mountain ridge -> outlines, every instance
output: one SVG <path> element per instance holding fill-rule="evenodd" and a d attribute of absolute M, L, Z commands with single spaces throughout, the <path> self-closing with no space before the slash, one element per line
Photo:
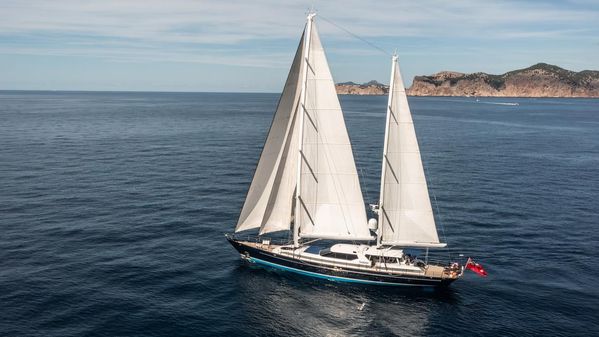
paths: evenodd
<path fill-rule="evenodd" d="M 586 70 L 575 72 L 553 65 L 545 63 L 538 63 L 526 68 L 513 70 L 499 75 L 481 72 L 469 73 L 464 73 L 452 71 L 442 71 L 432 75 L 415 76 L 411 87 L 406 90 L 408 95 L 415 96 L 477 96 L 500 97 L 599 97 L 599 71 L 591 70 Z M 336 85 L 338 94 L 363 95 L 386 95 L 389 87 L 374 80 L 363 84 L 351 82 L 340 83 Z"/>
<path fill-rule="evenodd" d="M 351 81 L 347 82 L 337 83 L 335 86 L 338 94 L 343 95 L 386 95 L 388 92 L 388 85 L 382 84 L 375 80 L 370 81 L 362 84 L 358 84 Z"/>
<path fill-rule="evenodd" d="M 585 70 L 578 72 L 571 71 L 557 66 L 545 63 L 538 63 L 529 67 L 510 71 L 500 75 L 478 72 L 469 74 L 443 71 L 429 76 L 415 76 L 412 85 L 407 91 L 408 95 L 417 96 L 485 96 L 508 97 L 599 97 L 599 71 Z"/>

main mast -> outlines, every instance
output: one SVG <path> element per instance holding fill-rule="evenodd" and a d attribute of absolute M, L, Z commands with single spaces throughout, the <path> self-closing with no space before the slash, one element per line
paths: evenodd
<path fill-rule="evenodd" d="M 307 84 L 307 73 L 309 66 L 309 54 L 311 38 L 311 34 L 313 19 L 317 14 L 312 12 L 308 14 L 307 19 L 306 29 L 304 37 L 303 56 L 302 85 L 300 94 L 299 121 L 299 135 L 298 139 L 299 143 L 298 149 L 296 194 L 295 211 L 293 232 L 294 247 L 299 247 L 299 232 L 301 208 L 301 179 L 302 155 L 303 145 L 304 123 L 305 107 Z"/>
<path fill-rule="evenodd" d="M 385 179 L 387 163 L 388 144 L 389 138 L 390 119 L 392 111 L 391 108 L 393 96 L 395 67 L 396 67 L 398 57 L 396 53 L 392 57 L 392 66 L 391 70 L 387 109 L 386 120 L 383 154 L 381 178 L 380 196 L 379 200 L 378 217 L 377 246 L 381 245 L 382 236 L 383 228 L 383 218 L 385 215 L 384 203 L 385 183 Z"/>

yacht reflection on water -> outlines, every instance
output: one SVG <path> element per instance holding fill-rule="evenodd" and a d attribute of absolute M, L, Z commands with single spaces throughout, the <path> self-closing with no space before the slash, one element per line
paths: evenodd
<path fill-rule="evenodd" d="M 272 269 L 257 267 L 250 269 L 240 264 L 233 272 L 233 277 L 237 282 L 237 296 L 250 326 L 254 326 L 264 335 L 283 335 L 288 333 L 294 335 L 334 336 L 359 335 L 374 331 L 385 334 L 416 335 L 424 335 L 431 319 L 435 317 L 440 306 L 451 305 L 459 302 L 459 298 L 451 288 L 422 288 L 402 287 L 382 288 L 343 283 L 323 282 L 317 279 L 295 277 L 291 274 Z"/>

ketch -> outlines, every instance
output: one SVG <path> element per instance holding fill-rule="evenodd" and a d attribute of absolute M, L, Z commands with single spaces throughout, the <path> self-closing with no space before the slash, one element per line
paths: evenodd
<path fill-rule="evenodd" d="M 235 234 L 226 234 L 227 239 L 246 261 L 251 263 L 332 281 L 377 285 L 446 286 L 463 276 L 464 267 L 456 262 L 436 263 L 428 261 L 428 250 L 447 246 L 439 240 L 413 121 L 399 67 L 397 55 L 393 55 L 385 127 L 379 203 L 369 206 L 377 218 L 367 219 L 367 213 L 350 141 L 333 80 L 315 23 L 315 13 L 310 13 L 292 64 L 235 230 Z M 409 255 L 410 249 L 427 249 L 425 259 Z M 278 233 L 287 233 L 287 239 L 277 240 L 272 237 Z M 242 232 L 258 229 L 258 236 L 250 236 Z"/>

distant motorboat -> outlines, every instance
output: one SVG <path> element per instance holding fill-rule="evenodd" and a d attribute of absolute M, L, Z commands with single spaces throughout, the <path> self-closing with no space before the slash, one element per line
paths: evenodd
<path fill-rule="evenodd" d="M 478 103 L 487 104 L 500 105 L 515 106 L 519 106 L 519 103 L 517 102 L 498 102 L 480 101 L 477 97 L 476 102 Z"/>

